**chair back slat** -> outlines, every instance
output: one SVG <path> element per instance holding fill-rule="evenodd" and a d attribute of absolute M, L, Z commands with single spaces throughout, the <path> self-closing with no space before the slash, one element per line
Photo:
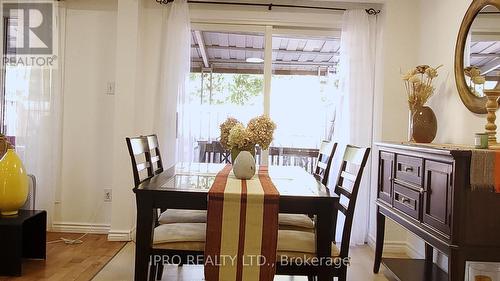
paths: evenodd
<path fill-rule="evenodd" d="M 327 166 L 327 163 L 326 163 L 319 161 L 317 163 L 317 168 L 319 168 L 325 170 L 326 170 Z"/>
<path fill-rule="evenodd" d="M 152 172 L 150 159 L 151 157 L 149 148 L 147 138 L 142 136 L 140 137 L 126 138 L 127 145 L 132 164 L 132 168 L 134 179 L 135 188 L 136 187 L 146 180 L 151 177 Z M 144 173 L 145 169 L 148 172 Z"/>
<path fill-rule="evenodd" d="M 160 157 L 158 156 L 153 156 L 155 157 L 151 157 L 151 162 L 154 163 L 159 162 L 160 161 Z"/>
<path fill-rule="evenodd" d="M 345 171 L 342 171 L 341 175 L 343 179 L 345 179 L 349 180 L 349 181 L 354 183 L 356 180 L 356 175 Z"/>
<path fill-rule="evenodd" d="M 360 165 L 363 163 L 364 157 L 365 156 L 364 151 L 357 147 L 348 145 L 346 148 L 346 149 L 343 160 L 349 163 L 351 163 L 359 166 Z"/>
<path fill-rule="evenodd" d="M 344 205 L 340 203 L 336 203 L 335 206 L 335 208 L 342 212 L 343 213 L 347 213 L 347 207 Z"/>
<path fill-rule="evenodd" d="M 330 155 L 332 151 L 337 144 L 329 141 L 323 141 L 320 148 L 319 153 L 320 154 L 326 155 Z"/>
<path fill-rule="evenodd" d="M 127 138 L 127 142 L 129 147 L 129 152 L 133 155 L 138 155 L 146 153 L 148 150 L 148 144 L 146 139 L 142 137 L 136 137 L 132 138 Z"/>
<path fill-rule="evenodd" d="M 337 186 L 337 190 L 339 191 L 339 194 L 341 194 L 348 198 L 349 199 L 351 199 L 352 195 L 352 193 L 345 188 L 341 186 Z"/>
<path fill-rule="evenodd" d="M 328 183 L 329 175 L 332 162 L 337 147 L 337 143 L 333 143 L 328 141 L 323 141 L 320 148 L 313 174 L 315 178 L 322 182 L 322 184 L 326 186 Z"/>
<path fill-rule="evenodd" d="M 347 257 L 348 255 L 351 233 L 355 207 L 363 172 L 367 162 L 370 151 L 370 148 L 364 148 L 348 145 L 346 149 L 343 157 L 338 179 L 334 192 L 339 196 L 341 200 L 336 206 L 338 211 L 345 215 L 344 227 L 343 229 L 340 253 L 341 257 Z"/>
<path fill-rule="evenodd" d="M 153 175 L 156 175 L 164 171 L 163 166 L 160 149 L 159 147 L 159 143 L 157 135 L 148 135 L 147 137 L 146 135 L 150 156 L 150 160 L 152 172 Z"/>
<path fill-rule="evenodd" d="M 154 135 L 150 135 L 146 136 L 148 143 L 149 149 L 151 150 L 159 148 L 159 144 L 157 136 L 157 135 L 152 134 Z"/>
<path fill-rule="evenodd" d="M 136 167 L 137 171 L 140 172 L 141 172 L 151 167 L 149 163 L 148 162 L 144 162 L 144 163 L 137 164 Z"/>
<path fill-rule="evenodd" d="M 135 187 L 139 186 L 144 181 L 162 172 L 163 172 L 163 165 L 157 135 L 149 135 L 147 136 L 143 136 L 126 138 L 127 145 L 132 164 Z"/>

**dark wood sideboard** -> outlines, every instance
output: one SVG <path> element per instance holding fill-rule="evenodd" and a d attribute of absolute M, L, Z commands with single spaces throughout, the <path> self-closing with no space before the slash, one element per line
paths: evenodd
<path fill-rule="evenodd" d="M 379 143 L 379 165 L 377 207 L 377 233 L 374 272 L 378 273 L 381 261 L 396 279 L 401 281 L 414 280 L 430 281 L 437 280 L 464 281 L 466 261 L 491 262 L 500 262 L 500 194 L 480 191 L 472 191 L 470 187 L 470 167 L 471 151 L 392 143 Z M 420 260 L 410 259 L 382 259 L 385 224 L 386 217 L 396 222 L 425 241 L 425 259 Z M 448 274 L 433 263 L 433 253 L 435 249 L 448 256 Z"/>

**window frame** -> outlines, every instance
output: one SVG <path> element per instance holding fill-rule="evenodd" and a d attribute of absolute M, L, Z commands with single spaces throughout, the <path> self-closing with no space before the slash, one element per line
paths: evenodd
<path fill-rule="evenodd" d="M 270 110 L 273 69 L 272 53 L 273 53 L 272 38 L 276 35 L 291 35 L 307 37 L 323 37 L 327 36 L 333 38 L 338 36 L 340 39 L 341 31 L 339 28 L 326 28 L 323 26 L 309 26 L 298 28 L 290 23 L 283 23 L 275 22 L 271 24 L 263 22 L 252 21 L 252 24 L 240 24 L 231 20 L 195 19 L 191 19 L 191 30 L 210 31 L 216 30 L 222 32 L 248 32 L 263 33 L 265 38 L 264 57 L 264 86 L 263 111 L 265 116 L 270 116 Z M 263 165 L 268 165 L 268 159 L 269 151 L 265 150 L 262 155 Z"/>

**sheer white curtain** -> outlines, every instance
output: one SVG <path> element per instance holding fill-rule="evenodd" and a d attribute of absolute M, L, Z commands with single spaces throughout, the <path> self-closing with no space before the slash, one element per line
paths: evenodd
<path fill-rule="evenodd" d="M 6 119 L 6 135 L 16 136 L 16 150 L 23 162 L 28 173 L 35 175 L 37 179 L 36 208 L 47 210 L 48 214 L 48 224 L 51 224 L 56 193 L 59 185 L 61 166 L 61 158 L 62 136 L 61 130 L 62 118 L 62 98 L 59 91 L 56 91 L 55 78 L 56 70 L 25 67 L 17 67 L 6 69 L 6 98 L 7 102 Z"/>
<path fill-rule="evenodd" d="M 377 17 L 370 15 L 364 10 L 349 10 L 344 13 L 341 37 L 341 54 L 339 71 L 341 84 L 341 91 L 337 98 L 336 125 L 334 139 L 342 144 L 339 148 L 338 158 L 342 156 L 346 144 L 368 147 L 372 147 L 373 125 L 373 109 L 376 45 Z M 369 214 L 370 165 L 371 161 L 369 159 L 367 167 L 365 167 L 356 206 L 351 238 L 351 244 L 357 245 L 365 243 L 367 237 Z M 338 172 L 340 159 L 335 159 L 335 164 L 332 172 Z M 341 229 L 344 220 L 344 216 L 339 216 L 339 230 Z M 337 232 L 337 241 L 341 240 L 341 230 Z"/>
<path fill-rule="evenodd" d="M 164 12 L 162 30 L 162 57 L 161 55 L 160 87 L 156 97 L 155 119 L 154 128 L 157 133 L 159 138 L 165 166 L 168 167 L 178 161 L 189 161 L 192 157 L 192 144 L 189 127 L 189 109 L 183 105 L 189 101 L 186 92 L 190 69 L 191 31 L 188 5 L 186 0 L 177 0 L 167 6 Z"/>
<path fill-rule="evenodd" d="M 16 151 L 22 160 L 28 173 L 35 175 L 37 180 L 36 201 L 36 208 L 46 210 L 48 214 L 48 227 L 52 224 L 54 213 L 54 205 L 60 188 L 61 170 L 63 98 L 61 90 L 61 78 L 63 63 L 63 51 L 59 39 L 59 55 L 58 66 L 53 68 L 46 68 L 14 66 L 7 66 L 5 72 L 5 103 L 6 107 L 5 116 L 5 135 L 15 136 Z M 64 28 L 64 9 L 57 3 L 58 12 L 54 20 L 60 35 Z"/>

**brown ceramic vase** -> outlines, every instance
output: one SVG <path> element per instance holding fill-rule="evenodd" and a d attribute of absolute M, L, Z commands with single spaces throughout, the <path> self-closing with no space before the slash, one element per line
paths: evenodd
<path fill-rule="evenodd" d="M 437 130 L 437 119 L 432 109 L 426 106 L 422 106 L 417 108 L 416 109 L 413 116 L 413 128 L 412 133 L 414 141 L 418 143 L 431 143 L 436 136 Z"/>

